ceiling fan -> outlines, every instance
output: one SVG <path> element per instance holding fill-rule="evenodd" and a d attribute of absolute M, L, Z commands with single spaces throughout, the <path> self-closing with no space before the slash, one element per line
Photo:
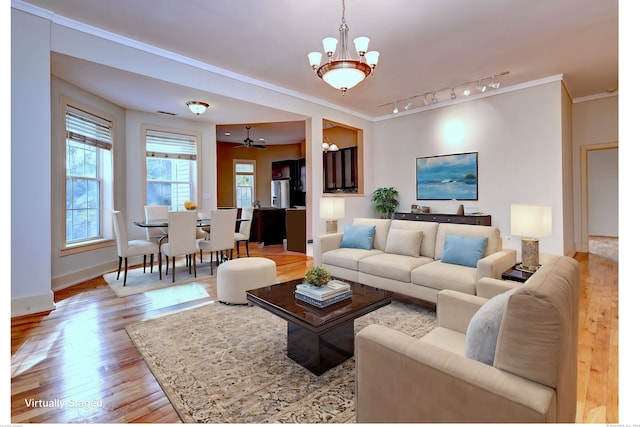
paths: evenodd
<path fill-rule="evenodd" d="M 249 133 L 251 128 L 251 126 L 246 126 L 247 132 L 247 136 L 244 140 L 242 145 L 239 145 L 234 148 L 246 147 L 251 148 L 251 147 L 255 148 L 264 149 L 268 148 L 265 145 L 261 144 L 254 144 L 254 142 L 250 137 Z"/>

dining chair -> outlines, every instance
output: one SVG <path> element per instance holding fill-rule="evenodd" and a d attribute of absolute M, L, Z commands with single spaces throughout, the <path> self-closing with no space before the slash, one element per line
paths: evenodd
<path fill-rule="evenodd" d="M 253 216 L 254 208 L 250 207 L 242 208 L 241 217 L 242 221 L 240 223 L 239 230 L 234 234 L 234 238 L 236 245 L 237 256 L 240 257 L 240 247 L 239 249 L 240 242 L 245 242 L 246 252 L 246 256 L 249 257 L 249 243 L 251 227 Z"/>
<path fill-rule="evenodd" d="M 234 239 L 237 214 L 237 209 L 219 209 L 211 211 L 211 219 L 210 238 L 207 240 L 201 240 L 199 243 L 199 248 L 210 252 L 210 257 L 211 275 L 213 275 L 213 252 L 216 251 L 216 265 L 220 265 L 220 252 L 230 250 L 231 254 L 230 258 L 233 258 Z"/>
<path fill-rule="evenodd" d="M 169 206 L 145 205 L 144 208 L 145 214 L 145 218 L 146 222 L 159 221 L 168 221 Z M 158 227 L 146 227 L 145 229 L 147 237 L 147 240 L 155 242 L 157 244 L 159 244 L 161 239 L 167 236 L 167 229 Z"/>
<path fill-rule="evenodd" d="M 166 257 L 167 266 L 166 273 L 168 276 L 169 258 L 172 257 L 172 270 L 173 276 L 172 281 L 175 282 L 175 257 L 183 255 L 187 256 L 187 265 L 189 269 L 189 274 L 191 274 L 191 267 L 193 264 L 194 270 L 194 277 L 197 277 L 195 262 L 191 262 L 196 257 L 196 233 L 197 213 L 194 211 L 177 211 L 168 213 L 168 242 L 162 244 L 160 248 L 160 253 Z M 161 258 L 159 261 L 160 279 L 162 278 Z"/>
<path fill-rule="evenodd" d="M 121 211 L 112 211 L 112 218 L 117 247 L 117 252 L 119 257 L 118 270 L 116 281 L 119 277 L 121 271 L 123 257 L 125 261 L 123 286 L 126 286 L 128 266 L 128 257 L 143 255 L 143 272 L 146 272 L 146 256 L 150 253 L 150 271 L 152 274 L 154 253 L 158 250 L 157 244 L 146 240 L 128 240 L 128 233 L 124 216 Z"/>

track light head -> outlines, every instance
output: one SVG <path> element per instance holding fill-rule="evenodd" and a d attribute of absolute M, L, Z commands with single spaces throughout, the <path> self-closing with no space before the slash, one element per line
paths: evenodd
<path fill-rule="evenodd" d="M 464 97 L 465 96 L 469 96 L 471 94 L 471 90 L 469 88 L 465 88 L 463 92 Z"/>
<path fill-rule="evenodd" d="M 405 112 L 406 111 L 410 108 L 412 104 L 411 102 L 407 102 L 407 104 L 405 104 L 403 108 L 404 108 Z"/>
<path fill-rule="evenodd" d="M 455 93 L 454 88 L 451 88 L 450 98 L 453 100 L 457 98 L 456 94 Z"/>
<path fill-rule="evenodd" d="M 431 101 L 433 105 L 434 104 L 438 102 L 438 100 L 436 96 L 435 91 L 432 95 Z"/>
<path fill-rule="evenodd" d="M 398 103 L 394 102 L 394 109 L 391 111 L 395 114 L 399 113 L 398 112 L 397 104 Z"/>
<path fill-rule="evenodd" d="M 500 82 L 496 82 L 495 80 L 495 76 L 492 77 L 492 81 L 493 82 L 489 83 L 489 87 L 491 87 L 493 89 L 498 89 L 500 86 Z"/>

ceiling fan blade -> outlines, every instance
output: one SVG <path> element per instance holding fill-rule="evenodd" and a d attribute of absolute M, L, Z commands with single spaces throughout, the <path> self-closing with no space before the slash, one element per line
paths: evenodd
<path fill-rule="evenodd" d="M 265 145 L 257 144 L 253 144 L 252 147 L 260 149 L 266 149 L 267 147 Z"/>

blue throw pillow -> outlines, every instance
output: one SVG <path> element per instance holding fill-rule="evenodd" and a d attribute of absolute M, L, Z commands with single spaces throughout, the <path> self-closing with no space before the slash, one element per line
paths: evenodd
<path fill-rule="evenodd" d="M 375 229 L 375 226 L 351 226 L 347 225 L 344 229 L 343 237 L 340 248 L 355 248 L 371 250 L 373 245 L 373 241 Z"/>
<path fill-rule="evenodd" d="M 445 263 L 462 265 L 476 268 L 479 259 L 483 258 L 487 243 L 489 238 L 479 238 L 447 234 L 445 237 L 445 245 L 441 261 Z"/>

